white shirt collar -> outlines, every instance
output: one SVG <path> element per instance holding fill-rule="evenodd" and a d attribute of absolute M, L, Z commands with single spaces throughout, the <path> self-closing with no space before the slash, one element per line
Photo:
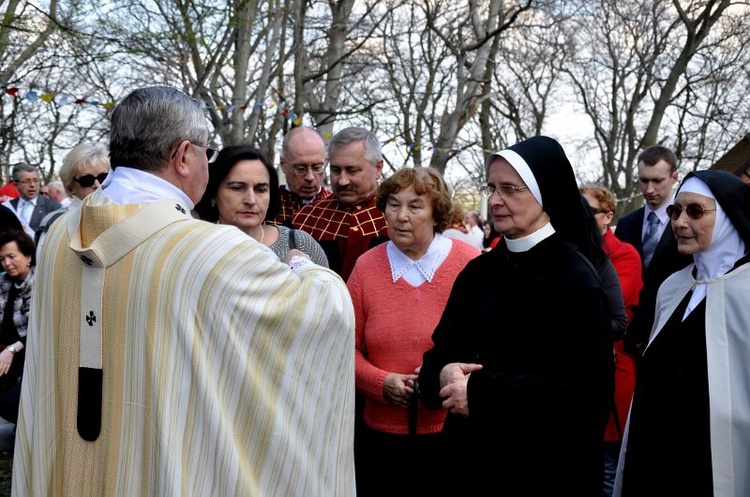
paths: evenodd
<path fill-rule="evenodd" d="M 536 245 L 556 232 L 549 221 L 546 225 L 533 233 L 525 237 L 516 239 L 510 239 L 506 238 L 505 241 L 509 251 L 515 253 L 528 251 Z"/>
<path fill-rule="evenodd" d="M 110 172 L 101 187 L 109 198 L 117 204 L 129 204 L 172 199 L 183 203 L 190 209 L 194 209 L 194 204 L 184 192 L 169 182 L 145 171 L 123 166 L 119 166 Z"/>
<path fill-rule="evenodd" d="M 392 274 L 392 281 L 395 283 L 398 279 L 402 277 L 412 285 L 417 286 L 425 281 L 431 282 L 436 272 L 449 253 L 452 246 L 452 240 L 439 233 L 436 233 L 427 251 L 419 260 L 415 261 L 406 256 L 392 241 L 388 241 L 386 249 Z"/>

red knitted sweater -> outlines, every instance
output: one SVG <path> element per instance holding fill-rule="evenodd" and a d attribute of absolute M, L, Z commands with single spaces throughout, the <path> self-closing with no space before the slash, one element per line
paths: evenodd
<path fill-rule="evenodd" d="M 385 377 L 392 372 L 410 374 L 421 364 L 423 352 L 432 347 L 431 335 L 440 318 L 456 277 L 468 261 L 480 254 L 477 249 L 467 244 L 454 241 L 448 255 L 436 272 L 432 280 L 415 287 L 401 278 L 393 283 L 385 243 L 375 247 L 359 257 L 347 283 L 354 304 L 356 323 L 355 357 L 356 388 L 365 394 L 364 422 L 371 428 L 389 433 L 408 434 L 407 410 L 386 402 L 382 394 Z M 441 431 L 446 410 L 432 411 L 419 405 L 417 432 L 421 434 Z"/>

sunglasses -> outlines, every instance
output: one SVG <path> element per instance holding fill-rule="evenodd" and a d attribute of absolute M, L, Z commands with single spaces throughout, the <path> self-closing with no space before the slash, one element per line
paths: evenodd
<path fill-rule="evenodd" d="M 94 185 L 95 181 L 99 181 L 100 184 L 104 182 L 104 181 L 108 175 L 108 172 L 103 172 L 95 176 L 91 174 L 87 174 L 73 179 L 81 186 L 84 187 L 90 187 Z"/>
<path fill-rule="evenodd" d="M 671 220 L 676 221 L 678 220 L 684 210 L 688 217 L 693 220 L 698 220 L 704 217 L 705 212 L 715 211 L 718 209 L 708 209 L 697 203 L 691 203 L 684 207 L 677 204 L 669 205 L 666 209 L 666 211 Z"/>
<path fill-rule="evenodd" d="M 599 208 L 590 207 L 590 209 L 593 215 L 601 214 L 605 214 L 610 212 L 611 211 Z"/>

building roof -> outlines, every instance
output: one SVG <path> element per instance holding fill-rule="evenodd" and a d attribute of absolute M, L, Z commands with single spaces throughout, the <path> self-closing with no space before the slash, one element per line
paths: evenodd
<path fill-rule="evenodd" d="M 744 137 L 712 165 L 709 169 L 718 170 L 723 170 L 734 173 L 739 168 L 750 159 L 750 133 L 746 133 Z"/>

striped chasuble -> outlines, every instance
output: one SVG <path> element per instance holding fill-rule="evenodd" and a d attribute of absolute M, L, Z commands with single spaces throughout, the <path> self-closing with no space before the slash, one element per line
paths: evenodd
<path fill-rule="evenodd" d="M 353 459 L 354 381 L 354 315 L 349 293 L 338 274 L 313 264 L 293 273 L 275 254 L 237 229 L 192 219 L 186 206 L 172 200 L 130 205 L 114 205 L 100 189 L 53 225 L 41 253 L 33 298 L 12 478 L 13 496 L 205 496 L 350 497 L 355 494 Z"/>

